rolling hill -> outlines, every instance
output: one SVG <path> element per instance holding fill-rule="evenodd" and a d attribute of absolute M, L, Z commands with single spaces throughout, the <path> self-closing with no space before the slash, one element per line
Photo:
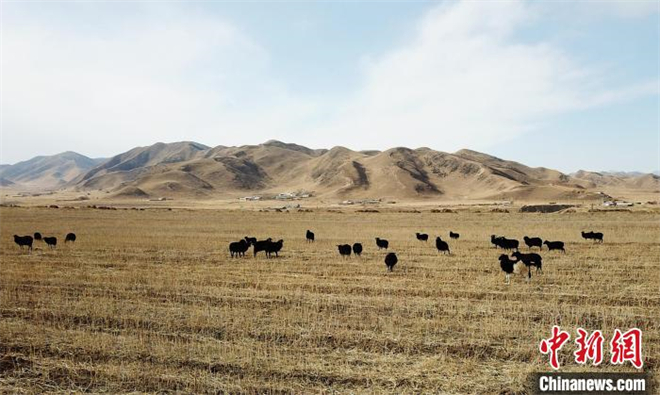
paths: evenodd
<path fill-rule="evenodd" d="M 464 149 L 453 153 L 440 152 L 427 148 L 414 149 L 398 147 L 382 151 L 354 151 L 347 148 L 315 149 L 273 140 L 257 145 L 209 147 L 195 142 L 158 143 L 145 147 L 138 147 L 100 162 L 72 153 L 51 157 L 41 157 L 0 169 L 0 178 L 10 187 L 14 184 L 63 187 L 80 191 L 103 190 L 111 197 L 133 198 L 166 197 L 207 199 L 305 190 L 317 196 L 342 199 L 359 198 L 425 199 L 430 198 L 455 199 L 574 200 L 601 198 L 597 191 L 611 187 L 650 191 L 660 190 L 660 177 L 650 174 L 629 176 L 581 171 L 570 175 L 546 168 L 533 168 L 478 152 Z"/>
<path fill-rule="evenodd" d="M 0 178 L 2 181 L 1 186 L 8 186 L 41 189 L 55 189 L 64 187 L 77 177 L 85 173 L 105 160 L 103 159 L 93 159 L 74 152 L 69 151 L 60 154 L 49 156 L 38 156 L 29 160 L 17 163 L 13 165 L 4 165 L 0 167 Z"/>

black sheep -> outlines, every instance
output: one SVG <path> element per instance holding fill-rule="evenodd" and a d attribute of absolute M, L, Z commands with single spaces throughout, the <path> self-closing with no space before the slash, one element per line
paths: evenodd
<path fill-rule="evenodd" d="M 499 246 L 499 239 L 501 238 L 500 236 L 492 235 L 491 235 L 491 242 L 494 246 L 494 248 L 498 248 Z"/>
<path fill-rule="evenodd" d="M 421 241 L 428 241 L 428 234 L 424 234 L 416 233 L 416 238 Z"/>
<path fill-rule="evenodd" d="M 76 240 L 76 235 L 73 233 L 68 233 L 65 238 L 65 243 L 68 242 L 75 242 Z"/>
<path fill-rule="evenodd" d="M 450 238 L 453 239 L 459 239 L 460 235 L 459 233 L 455 233 L 451 231 L 449 233 Z"/>
<path fill-rule="evenodd" d="M 378 246 L 379 250 L 382 249 L 388 249 L 389 243 L 387 240 L 376 237 L 375 239 L 376 241 L 376 245 Z"/>
<path fill-rule="evenodd" d="M 548 248 L 549 251 L 556 250 L 560 250 L 565 253 L 564 244 L 564 242 L 560 241 L 547 241 L 548 240 L 544 241 L 544 243 Z"/>
<path fill-rule="evenodd" d="M 491 236 L 491 242 L 497 246 L 505 250 L 514 250 L 512 249 L 518 250 L 519 243 L 518 240 L 512 239 L 507 239 L 506 237 L 502 236 L 499 237 Z M 495 237 L 494 239 L 492 238 Z"/>
<path fill-rule="evenodd" d="M 39 241 L 43 240 L 42 239 L 42 237 L 41 233 L 37 232 L 35 232 L 34 235 L 34 240 Z"/>
<path fill-rule="evenodd" d="M 33 238 L 32 236 L 22 236 L 14 235 L 14 241 L 22 250 L 23 246 L 27 246 L 29 251 L 31 251 L 32 250 Z"/>
<path fill-rule="evenodd" d="M 245 256 L 245 253 L 249 248 L 251 244 L 247 241 L 244 239 L 242 239 L 237 242 L 233 242 L 229 244 L 229 248 L 232 259 L 234 257 Z"/>
<path fill-rule="evenodd" d="M 542 258 L 539 254 L 533 253 L 529 253 L 525 254 L 517 251 L 512 254 L 513 258 L 514 256 L 518 261 L 522 261 L 528 269 L 528 279 L 531 279 L 531 266 L 536 267 L 536 273 L 542 273 Z"/>
<path fill-rule="evenodd" d="M 341 245 L 337 245 L 338 249 L 339 252 L 342 257 L 349 257 L 351 254 L 351 250 L 352 252 L 351 246 L 348 244 L 343 244 Z"/>
<path fill-rule="evenodd" d="M 505 272 L 505 284 L 510 284 L 510 276 L 515 270 L 515 266 L 518 262 L 519 261 L 514 261 L 510 259 L 508 255 L 504 254 L 502 254 L 499 258 L 501 270 Z"/>
<path fill-rule="evenodd" d="M 265 251 L 267 258 L 271 258 L 271 257 L 274 252 L 277 258 L 279 253 L 283 246 L 283 240 L 281 239 L 276 242 L 268 242 L 266 245 Z"/>
<path fill-rule="evenodd" d="M 597 241 L 601 243 L 603 242 L 603 233 L 590 231 L 591 232 L 586 232 L 582 231 L 581 233 L 583 238 L 586 239 L 591 239 L 595 241 Z"/>
<path fill-rule="evenodd" d="M 55 248 L 57 244 L 57 238 L 55 237 L 43 237 L 43 241 L 51 248 Z"/>
<path fill-rule="evenodd" d="M 397 264 L 398 260 L 397 255 L 393 252 L 391 252 L 386 255 L 385 260 L 384 260 L 389 272 L 392 272 L 395 265 Z"/>
<path fill-rule="evenodd" d="M 362 250 L 363 252 L 363 247 L 361 243 L 354 243 L 352 247 L 354 255 L 361 256 Z"/>
<path fill-rule="evenodd" d="M 444 241 L 439 237 L 436 237 L 436 247 L 439 252 L 447 253 L 451 254 L 450 251 L 448 243 Z"/>
<path fill-rule="evenodd" d="M 251 245 L 253 245 L 257 242 L 257 238 L 253 237 L 249 237 L 247 236 L 243 239 Z"/>
<path fill-rule="evenodd" d="M 533 247 L 539 247 L 542 251 L 542 248 L 543 242 L 541 238 L 537 237 L 532 237 L 524 236 L 524 241 L 525 243 L 528 247 L 530 249 Z"/>
<path fill-rule="evenodd" d="M 307 242 L 314 242 L 315 238 L 315 237 L 314 233 L 309 230 L 307 230 L 306 233 L 306 238 Z"/>
<path fill-rule="evenodd" d="M 258 252 L 262 251 L 266 251 L 266 248 L 268 244 L 272 242 L 272 238 L 269 238 L 265 240 L 256 241 L 253 243 L 251 243 L 253 247 L 253 256 L 256 257 Z"/>

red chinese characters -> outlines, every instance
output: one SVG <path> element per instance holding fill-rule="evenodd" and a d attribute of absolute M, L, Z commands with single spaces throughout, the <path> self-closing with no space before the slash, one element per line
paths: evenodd
<path fill-rule="evenodd" d="M 642 346 L 642 331 L 636 328 L 633 328 L 623 334 L 619 329 L 615 330 L 614 335 L 610 343 L 611 357 L 611 364 L 622 364 L 627 361 L 631 362 L 633 366 L 639 369 L 643 366 L 642 356 L 641 352 Z"/>
<path fill-rule="evenodd" d="M 639 369 L 643 368 L 642 347 L 642 330 L 634 328 L 624 333 L 616 329 L 610 342 L 611 363 L 615 365 L 630 362 L 635 368 Z M 590 334 L 588 331 L 582 328 L 577 328 L 577 337 L 575 341 L 577 346 L 574 352 L 575 361 L 579 364 L 586 364 L 591 360 L 594 366 L 601 364 L 603 360 L 603 348 L 604 338 L 603 334 L 600 330 L 596 330 Z M 542 339 L 539 345 L 539 349 L 542 354 L 549 355 L 549 361 L 550 365 L 554 370 L 559 369 L 559 352 L 570 338 L 570 334 L 566 331 L 562 331 L 559 326 L 553 326 L 551 338 L 546 339 Z"/>
<path fill-rule="evenodd" d="M 553 326 L 552 331 L 552 336 L 548 339 L 544 339 L 540 342 L 539 347 L 541 354 L 550 354 L 550 364 L 553 369 L 559 369 L 558 352 L 570 338 L 570 333 L 563 331 L 562 332 L 558 326 Z"/>
<path fill-rule="evenodd" d="M 575 360 L 578 364 L 586 364 L 588 360 L 592 360 L 594 365 L 598 365 L 602 362 L 603 358 L 602 346 L 604 339 L 602 332 L 598 330 L 594 331 L 591 335 L 587 337 L 588 332 L 582 328 L 578 328 L 577 331 L 579 336 L 575 341 L 579 348 L 574 352 Z"/>

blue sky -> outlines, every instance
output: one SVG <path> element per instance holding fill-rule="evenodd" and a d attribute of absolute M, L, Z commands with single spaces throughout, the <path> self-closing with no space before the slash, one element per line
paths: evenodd
<path fill-rule="evenodd" d="M 386 149 L 394 146 L 425 147 L 450 152 L 467 147 L 534 166 L 545 166 L 568 172 L 579 169 L 652 171 L 659 169 L 659 42 L 657 1 L 611 1 L 565 2 L 538 1 L 402 2 L 43 2 L 2 2 L 2 163 L 12 163 L 38 155 L 73 150 L 92 157 L 110 156 L 137 146 L 162 141 L 194 140 L 211 146 L 253 144 L 275 139 L 321 148 L 342 145 L 354 149 Z"/>

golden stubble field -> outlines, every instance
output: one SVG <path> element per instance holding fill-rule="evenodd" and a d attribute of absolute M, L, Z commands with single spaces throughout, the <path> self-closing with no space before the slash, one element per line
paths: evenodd
<path fill-rule="evenodd" d="M 607 343 L 614 329 L 638 327 L 644 331 L 644 370 L 657 373 L 660 356 L 660 215 L 652 213 L 501 214 L 497 213 L 334 213 L 323 210 L 301 213 L 206 210 L 98 210 L 88 209 L 0 208 L 0 393 L 199 393 L 203 394 L 370 393 L 525 394 L 529 372 L 548 371 L 547 356 L 539 354 L 538 343 L 558 324 L 573 337 L 561 352 L 563 371 L 635 371 L 629 364 L 616 368 L 606 362 L 599 367 L 583 368 L 573 362 L 575 327 L 604 331 Z M 567 242 L 566 255 L 544 251 L 544 274 L 527 283 L 518 275 L 507 287 L 488 236 L 493 233 L 521 239 L 524 234 Z M 227 243 L 247 235 L 286 240 L 280 259 L 229 258 Z M 53 252 L 37 241 L 32 255 L 14 245 L 12 234 L 31 234 L 36 231 L 62 239 L 71 230 L 79 236 L 75 245 L 61 245 Z M 460 241 L 450 241 L 452 256 L 438 255 L 431 240 L 426 244 L 415 239 L 417 230 L 446 237 L 449 230 L 461 233 Z M 400 260 L 393 273 L 388 274 L 373 237 L 386 237 Z M 366 246 L 362 258 L 341 259 L 335 244 L 358 242 Z M 605 244 L 597 245 L 580 239 L 581 229 L 605 232 Z M 314 244 L 305 243 L 305 229 L 312 229 L 318 238 Z"/>

